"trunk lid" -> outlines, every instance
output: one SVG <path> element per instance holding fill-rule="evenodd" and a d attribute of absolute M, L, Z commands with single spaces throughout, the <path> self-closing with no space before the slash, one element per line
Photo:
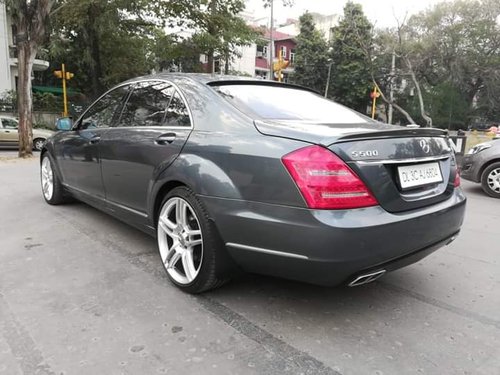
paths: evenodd
<path fill-rule="evenodd" d="M 384 209 L 394 213 L 416 209 L 448 199 L 453 194 L 456 169 L 456 161 L 448 140 L 447 132 L 438 129 L 420 128 L 411 128 L 375 123 L 340 125 L 326 125 L 306 123 L 297 121 L 265 121 L 256 121 L 255 126 L 262 134 L 298 140 L 326 147 L 340 157 L 364 182 Z"/>

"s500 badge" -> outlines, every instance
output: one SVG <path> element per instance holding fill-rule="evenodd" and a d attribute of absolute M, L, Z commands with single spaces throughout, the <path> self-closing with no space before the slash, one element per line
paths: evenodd
<path fill-rule="evenodd" d="M 368 150 L 366 151 L 355 151 L 351 152 L 351 156 L 354 157 L 374 157 L 379 155 L 379 154 L 378 150 Z"/>

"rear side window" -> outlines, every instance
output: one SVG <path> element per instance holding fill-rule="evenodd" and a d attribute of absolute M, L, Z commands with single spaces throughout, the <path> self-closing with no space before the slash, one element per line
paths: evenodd
<path fill-rule="evenodd" d="M 188 110 L 183 100 L 180 96 L 178 92 L 176 92 L 171 101 L 167 111 L 165 122 L 165 126 L 173 126 L 178 127 L 176 126 L 189 127 L 190 125 L 190 119 L 189 115 Z"/>
<path fill-rule="evenodd" d="M 136 84 L 133 91 L 123 109 L 118 126 L 125 127 L 132 127 L 137 126 L 141 127 L 146 126 L 150 127 L 163 126 L 167 108 L 171 100 L 175 90 L 170 84 L 163 82 L 144 82 Z"/>
<path fill-rule="evenodd" d="M 324 98 L 312 92 L 285 86 L 275 86 L 243 84 L 241 85 L 223 85 L 215 87 L 216 91 L 237 108 L 243 112 L 254 118 L 281 120 L 298 120 L 329 124 L 356 124 L 368 122 L 367 118 L 348 108 Z"/>
<path fill-rule="evenodd" d="M 2 118 L 0 120 L 0 125 L 1 125 L 3 125 L 3 128 L 6 129 L 18 129 L 18 122 L 12 119 Z M 0 126 L 0 128 L 2 127 Z"/>

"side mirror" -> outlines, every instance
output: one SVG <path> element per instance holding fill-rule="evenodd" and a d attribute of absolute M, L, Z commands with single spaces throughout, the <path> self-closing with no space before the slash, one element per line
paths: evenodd
<path fill-rule="evenodd" d="M 71 118 L 69 117 L 61 117 L 63 118 L 58 118 L 56 121 L 56 129 L 59 131 L 67 131 L 71 130 L 73 126 L 73 122 Z"/>

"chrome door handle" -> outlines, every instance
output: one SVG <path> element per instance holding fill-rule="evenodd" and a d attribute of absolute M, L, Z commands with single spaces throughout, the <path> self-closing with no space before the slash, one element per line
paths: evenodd
<path fill-rule="evenodd" d="M 176 134 L 174 133 L 169 133 L 159 136 L 160 137 L 156 138 L 155 143 L 160 144 L 158 145 L 163 145 L 172 143 L 176 138 Z"/>

